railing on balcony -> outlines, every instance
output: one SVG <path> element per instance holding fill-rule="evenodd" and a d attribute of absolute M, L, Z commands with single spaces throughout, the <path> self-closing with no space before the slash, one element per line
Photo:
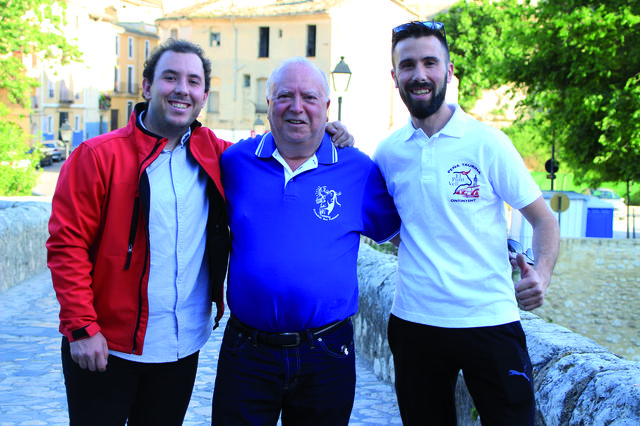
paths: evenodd
<path fill-rule="evenodd" d="M 138 84 L 126 82 L 114 82 L 114 88 L 113 92 L 116 94 L 121 94 L 138 95 L 140 89 L 140 85 Z"/>

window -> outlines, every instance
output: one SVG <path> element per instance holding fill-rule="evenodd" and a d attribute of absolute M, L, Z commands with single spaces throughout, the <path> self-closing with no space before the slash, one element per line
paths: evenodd
<path fill-rule="evenodd" d="M 120 71 L 118 66 L 114 67 L 114 92 L 119 92 L 121 91 L 120 86 Z"/>
<path fill-rule="evenodd" d="M 124 121 L 128 121 L 130 116 L 131 116 L 133 109 L 134 106 L 132 101 L 127 101 L 127 111 L 126 120 Z"/>
<path fill-rule="evenodd" d="M 307 25 L 307 40 L 306 57 L 316 57 L 316 25 Z"/>
<path fill-rule="evenodd" d="M 209 93 L 208 99 L 207 112 L 214 113 L 218 113 L 219 111 L 219 92 L 216 90 L 210 90 Z"/>
<path fill-rule="evenodd" d="M 269 27 L 259 27 L 259 52 L 258 57 L 262 57 L 266 58 L 269 57 Z"/>
<path fill-rule="evenodd" d="M 249 88 L 251 85 L 251 79 L 249 74 L 244 74 L 243 79 L 243 85 L 245 88 Z"/>
<path fill-rule="evenodd" d="M 53 116 L 49 115 L 47 118 L 47 133 L 53 133 Z"/>
<path fill-rule="evenodd" d="M 265 78 L 261 78 L 257 80 L 257 90 L 256 109 L 256 113 L 266 113 L 268 110 L 268 106 L 266 101 L 267 79 Z"/>
<path fill-rule="evenodd" d="M 55 96 L 55 83 L 50 79 L 47 80 L 47 85 L 48 97 L 50 98 L 54 98 Z"/>
<path fill-rule="evenodd" d="M 66 78 L 61 79 L 59 83 L 60 84 L 59 88 L 60 100 L 61 103 L 67 103 L 67 104 L 72 102 L 70 89 L 69 91 L 68 77 L 64 77 Z"/>
<path fill-rule="evenodd" d="M 128 66 L 127 69 L 127 92 L 131 94 L 131 93 L 135 93 L 134 82 L 134 67 L 132 66 Z"/>
<path fill-rule="evenodd" d="M 79 115 L 75 115 L 74 120 L 75 120 L 74 127 L 74 131 L 78 132 L 80 129 L 80 117 Z"/>
<path fill-rule="evenodd" d="M 115 46 L 115 52 L 116 56 L 119 56 L 120 52 L 120 35 L 118 34 L 116 35 Z"/>
<path fill-rule="evenodd" d="M 150 52 L 150 42 L 149 40 L 145 40 L 144 45 L 144 56 L 145 60 L 148 59 Z"/>
<path fill-rule="evenodd" d="M 178 30 L 175 28 L 174 28 L 170 30 L 170 38 L 174 39 L 174 40 L 178 39 Z"/>
<path fill-rule="evenodd" d="M 213 47 L 217 47 L 221 45 L 221 34 L 218 32 L 210 31 L 210 46 Z"/>
<path fill-rule="evenodd" d="M 128 37 L 128 57 L 129 59 L 133 59 L 134 55 L 134 41 L 132 37 Z"/>
<path fill-rule="evenodd" d="M 111 109 L 110 114 L 111 112 L 110 125 L 110 130 L 114 130 L 119 128 L 118 117 L 119 110 L 115 109 Z"/>

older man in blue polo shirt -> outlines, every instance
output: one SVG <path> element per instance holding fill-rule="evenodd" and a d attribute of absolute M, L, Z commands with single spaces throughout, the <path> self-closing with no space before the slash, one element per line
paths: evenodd
<path fill-rule="evenodd" d="M 231 312 L 220 353 L 213 400 L 212 425 L 275 425 L 280 415 L 283 425 L 348 425 L 355 392 L 355 366 L 353 332 L 350 317 L 356 313 L 358 305 L 357 258 L 360 233 L 382 243 L 398 233 L 400 221 L 381 174 L 370 158 L 354 148 L 335 149 L 325 131 L 329 101 L 329 90 L 326 75 L 306 58 L 290 58 L 273 72 L 268 83 L 268 116 L 273 132 L 235 144 L 227 150 L 221 160 L 232 238 L 227 297 Z"/>

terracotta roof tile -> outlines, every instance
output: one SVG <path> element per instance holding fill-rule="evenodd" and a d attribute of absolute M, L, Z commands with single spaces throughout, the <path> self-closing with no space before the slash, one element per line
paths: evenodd
<path fill-rule="evenodd" d="M 346 1 L 347 0 L 284 0 L 270 3 L 266 5 L 256 6 L 242 6 L 231 0 L 209 0 L 181 9 L 174 11 L 159 19 L 166 20 L 185 18 L 217 18 L 242 17 L 263 17 L 325 13 L 332 8 Z"/>

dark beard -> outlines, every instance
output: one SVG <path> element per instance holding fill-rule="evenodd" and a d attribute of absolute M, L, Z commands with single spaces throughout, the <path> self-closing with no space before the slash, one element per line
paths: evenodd
<path fill-rule="evenodd" d="M 446 95 L 446 84 L 444 84 L 440 90 L 436 92 L 430 101 L 418 101 L 411 98 L 408 94 L 412 88 L 419 87 L 431 89 L 433 94 L 434 87 L 431 83 L 423 84 L 413 83 L 406 86 L 404 90 L 398 90 L 401 98 L 407 107 L 411 115 L 412 116 L 419 119 L 425 119 L 437 112 L 444 102 Z"/>

